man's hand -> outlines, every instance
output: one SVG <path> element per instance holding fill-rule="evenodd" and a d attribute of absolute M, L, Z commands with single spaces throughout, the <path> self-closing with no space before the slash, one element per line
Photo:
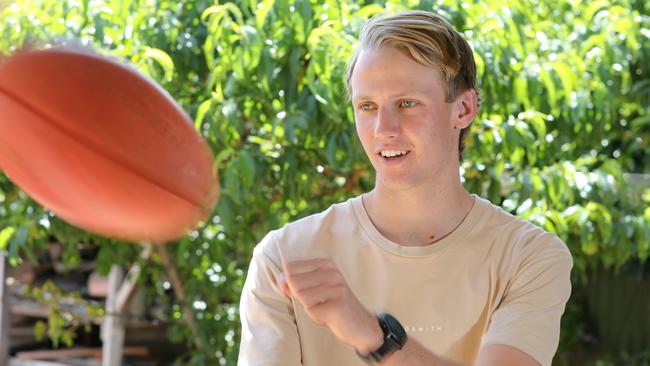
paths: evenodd
<path fill-rule="evenodd" d="M 280 284 L 285 294 L 301 303 L 308 315 L 314 323 L 327 327 L 341 341 L 353 347 L 361 353 L 365 354 L 373 351 L 380 347 L 383 342 L 383 333 L 378 323 L 376 316 L 365 308 L 351 291 L 335 264 L 330 259 L 313 259 L 292 262 L 284 264 L 284 277 Z"/>
<path fill-rule="evenodd" d="M 362 354 L 367 354 L 379 348 L 383 342 L 383 333 L 375 315 L 366 309 L 352 292 L 334 263 L 328 259 L 313 259 L 286 263 L 284 267 L 284 276 L 281 280 L 280 285 L 286 295 L 301 303 L 311 320 L 328 328 L 339 340 L 353 347 Z M 422 365 L 463 366 L 455 362 L 433 353 L 413 338 L 409 338 L 403 349 L 386 358 L 382 365 L 391 366 Z M 476 365 L 509 365 L 528 366 L 539 365 L 535 360 L 520 350 L 505 345 L 489 345 L 482 348 Z"/>

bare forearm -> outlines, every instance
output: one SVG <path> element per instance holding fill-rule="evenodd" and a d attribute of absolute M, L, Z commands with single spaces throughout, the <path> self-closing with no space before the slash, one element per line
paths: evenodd
<path fill-rule="evenodd" d="M 409 338 L 402 349 L 397 351 L 385 359 L 380 365 L 385 366 L 463 366 L 463 365 L 437 355 L 433 353 L 418 342 L 414 338 Z"/>
<path fill-rule="evenodd" d="M 385 358 L 380 365 L 389 366 L 465 366 L 437 355 L 425 347 L 412 337 L 409 337 L 403 347 Z M 376 317 L 370 315 L 364 335 L 366 336 L 355 339 L 355 343 L 349 343 L 363 354 L 367 354 L 373 350 L 379 349 L 384 340 L 384 336 Z"/>

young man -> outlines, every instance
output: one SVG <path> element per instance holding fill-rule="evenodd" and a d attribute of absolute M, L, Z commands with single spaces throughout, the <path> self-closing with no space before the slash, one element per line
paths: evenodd
<path fill-rule="evenodd" d="M 372 18 L 363 29 L 359 48 L 349 63 L 348 81 L 359 138 L 377 174 L 374 190 L 271 232 L 256 246 L 241 300 L 242 338 L 238 365 L 295 365 L 316 366 L 361 365 L 370 361 L 386 365 L 460 365 L 503 366 L 550 365 L 558 344 L 560 319 L 570 294 L 571 255 L 565 245 L 554 235 L 509 214 L 489 202 L 464 190 L 459 178 L 459 159 L 463 149 L 463 136 L 476 115 L 478 102 L 474 59 L 468 43 L 441 17 L 417 10 L 383 18 Z"/>

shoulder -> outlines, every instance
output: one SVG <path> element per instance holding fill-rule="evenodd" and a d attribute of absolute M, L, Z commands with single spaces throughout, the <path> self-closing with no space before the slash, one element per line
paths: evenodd
<path fill-rule="evenodd" d="M 557 260 L 563 261 L 572 266 L 572 255 L 565 243 L 554 233 L 549 232 L 538 226 L 506 211 L 502 208 L 485 199 L 477 197 L 477 204 L 481 204 L 481 222 L 476 234 L 484 237 L 491 241 L 493 245 L 501 248 L 506 255 L 516 262 L 521 262 L 531 258 L 553 257 Z"/>

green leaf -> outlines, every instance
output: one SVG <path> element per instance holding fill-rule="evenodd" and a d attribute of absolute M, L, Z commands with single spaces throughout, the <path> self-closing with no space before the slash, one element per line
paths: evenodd
<path fill-rule="evenodd" d="M 17 264 L 16 260 L 18 259 L 18 252 L 20 248 L 24 246 L 27 241 L 28 237 L 28 229 L 24 226 L 20 226 L 16 231 L 13 237 L 9 240 L 8 249 L 8 256 L 10 261 L 13 265 Z"/>
<path fill-rule="evenodd" d="M 61 340 L 63 344 L 67 347 L 72 347 L 74 343 L 74 340 L 76 336 L 75 330 L 73 329 L 66 329 L 62 332 L 61 336 Z"/>
<path fill-rule="evenodd" d="M 258 29 L 262 29 L 266 19 L 269 12 L 272 8 L 274 4 L 275 0 L 263 0 L 257 7 L 255 10 L 256 24 Z"/>
<path fill-rule="evenodd" d="M 327 140 L 327 141 L 325 149 L 325 155 L 329 164 L 334 165 L 336 160 L 335 157 L 335 153 L 338 147 L 337 144 L 337 139 L 335 134 L 331 134 Z"/>
<path fill-rule="evenodd" d="M 609 5 L 607 1 L 603 0 L 597 0 L 589 3 L 586 10 L 584 16 L 583 20 L 584 19 L 589 23 L 594 20 L 594 16 L 599 12 L 604 10 L 606 11 Z"/>
<path fill-rule="evenodd" d="M 10 239 L 11 239 L 15 232 L 15 228 L 10 226 L 9 226 L 7 227 L 6 227 L 0 231 L 0 250 L 4 250 L 6 249 Z"/>
<path fill-rule="evenodd" d="M 540 73 L 540 77 L 545 87 L 547 94 L 547 101 L 551 110 L 551 113 L 556 117 L 559 113 L 559 109 L 557 103 L 557 97 L 556 88 L 550 73 L 542 66 Z"/>
<path fill-rule="evenodd" d="M 55 311 L 53 312 L 51 311 L 48 317 L 48 335 L 52 341 L 54 348 L 58 348 L 61 340 L 62 335 L 64 330 L 65 322 L 63 318 L 59 313 Z"/>
<path fill-rule="evenodd" d="M 35 324 L 33 329 L 34 331 L 34 336 L 37 341 L 42 341 L 44 338 L 46 334 L 47 330 L 47 326 L 45 322 L 41 320 L 37 320 Z"/>
<path fill-rule="evenodd" d="M 530 105 L 530 101 L 528 95 L 528 86 L 527 79 L 521 75 L 514 80 L 514 89 L 517 100 L 520 103 L 527 109 Z"/>
<path fill-rule="evenodd" d="M 212 105 L 212 99 L 208 99 L 208 100 L 203 101 L 199 106 L 194 122 L 194 126 L 197 131 L 200 131 L 204 118 L 206 114 L 210 109 Z"/>
<path fill-rule="evenodd" d="M 224 186 L 224 190 L 229 196 L 236 204 L 242 204 L 241 195 L 241 189 L 239 171 L 239 164 L 233 164 L 238 160 L 232 160 L 228 165 L 225 172 L 224 176 L 225 182 Z"/>
<path fill-rule="evenodd" d="M 165 52 L 159 49 L 150 47 L 144 47 L 144 56 L 148 59 L 154 60 L 160 65 L 164 72 L 164 80 L 170 82 L 172 78 L 174 71 L 174 63 L 171 57 Z"/>
<path fill-rule="evenodd" d="M 384 8 L 381 6 L 377 4 L 372 4 L 364 6 L 357 11 L 356 15 L 364 19 L 369 18 L 377 14 L 384 12 Z"/>
<path fill-rule="evenodd" d="M 576 82 L 576 72 L 573 70 L 564 62 L 557 61 L 552 63 L 551 65 L 553 69 L 557 74 L 563 87 L 563 92 L 566 103 L 568 105 L 570 95 L 574 89 L 574 86 Z"/>
<path fill-rule="evenodd" d="M 254 184 L 255 174 L 255 162 L 253 158 L 249 152 L 245 150 L 241 150 L 239 158 L 240 170 L 242 173 L 242 179 L 245 186 L 249 186 Z"/>

